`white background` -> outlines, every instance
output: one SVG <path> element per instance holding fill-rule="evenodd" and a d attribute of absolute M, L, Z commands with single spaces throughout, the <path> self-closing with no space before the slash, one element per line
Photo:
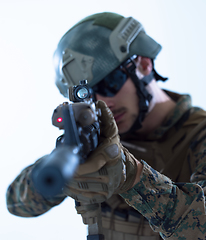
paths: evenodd
<path fill-rule="evenodd" d="M 160 85 L 166 88 L 182 93 L 190 93 L 193 98 L 193 104 L 205 108 L 205 62 L 206 50 L 205 46 L 206 40 L 205 30 L 206 18 L 206 0 L 132 0 L 128 1 L 122 0 L 117 1 L 107 0 L 102 1 L 94 0 L 75 1 L 65 0 L 0 0 L 0 102 L 1 106 L 0 121 L 0 170 L 0 240 L 45 240 L 86 239 L 86 227 L 82 224 L 81 217 L 76 214 L 73 201 L 69 198 L 61 204 L 40 217 L 32 218 L 22 218 L 11 215 L 6 208 L 5 194 L 8 186 L 24 167 L 30 164 L 43 155 L 51 152 L 55 145 L 55 139 L 60 133 L 51 123 L 51 116 L 54 108 L 65 100 L 59 93 L 54 83 L 54 73 L 52 59 L 53 53 L 59 40 L 66 31 L 79 20 L 86 16 L 97 12 L 112 11 L 128 16 L 133 16 L 143 24 L 147 33 L 162 45 L 163 49 L 155 61 L 157 71 L 164 76 L 169 77 L 169 81 Z"/>

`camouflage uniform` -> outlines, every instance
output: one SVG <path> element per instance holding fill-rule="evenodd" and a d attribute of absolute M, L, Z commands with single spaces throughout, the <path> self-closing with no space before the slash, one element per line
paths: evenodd
<path fill-rule="evenodd" d="M 205 174 L 206 170 L 206 112 L 199 108 L 191 107 L 190 95 L 181 96 L 175 93 L 167 92 L 177 103 L 175 108 L 161 126 L 157 129 L 145 139 L 139 139 L 138 136 L 132 134 L 121 137 L 122 143 L 137 159 L 142 159 L 143 169 L 140 182 L 131 189 L 120 196 L 114 196 L 102 205 L 103 226 L 105 232 L 106 240 L 112 239 L 125 240 L 153 240 L 160 239 L 159 232 L 163 239 L 176 239 L 180 240 L 191 239 L 206 239 L 206 230 L 205 199 L 204 194 L 206 183 L 206 178 Z M 47 211 L 53 207 L 61 203 L 65 197 L 60 195 L 52 199 L 45 199 L 37 193 L 32 185 L 30 175 L 32 166 L 29 166 L 15 179 L 8 189 L 7 194 L 7 202 L 9 211 L 13 214 L 21 216 L 30 217 L 37 216 Z"/>

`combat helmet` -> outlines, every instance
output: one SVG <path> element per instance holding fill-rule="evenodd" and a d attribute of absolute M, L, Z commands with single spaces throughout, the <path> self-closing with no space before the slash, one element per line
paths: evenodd
<path fill-rule="evenodd" d="M 79 81 L 86 78 L 91 88 L 98 83 L 110 73 L 128 59 L 138 55 L 150 58 L 151 60 L 155 59 L 161 49 L 161 45 L 147 35 L 141 23 L 131 17 L 127 17 L 111 12 L 103 12 L 88 16 L 80 21 L 69 30 L 65 34 L 61 39 L 54 54 L 54 59 L 56 75 L 56 84 L 61 93 L 66 97 L 68 96 L 68 87 L 79 84 Z M 131 77 L 137 89 L 137 93 L 140 98 L 140 114 L 138 122 L 141 123 L 148 109 L 148 101 L 150 101 L 151 97 L 145 90 L 144 86 L 152 80 L 153 76 L 148 76 L 144 83 L 144 79 L 138 80 L 137 76 L 134 73 Z M 153 68 L 152 74 L 155 74 L 155 78 L 161 78 Z"/>

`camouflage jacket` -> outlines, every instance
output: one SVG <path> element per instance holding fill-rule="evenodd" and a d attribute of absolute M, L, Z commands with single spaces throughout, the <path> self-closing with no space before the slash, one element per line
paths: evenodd
<path fill-rule="evenodd" d="M 124 139 L 123 143 L 137 158 L 142 159 L 143 169 L 140 182 L 126 193 L 121 194 L 128 204 L 140 212 L 148 220 L 151 227 L 154 231 L 159 232 L 163 239 L 191 240 L 196 239 L 201 240 L 206 239 L 205 190 L 206 192 L 206 112 L 199 108 L 191 107 L 191 101 L 190 96 L 186 95 L 179 98 L 178 94 L 168 93 L 172 98 L 177 101 L 176 107 L 160 128 L 147 137 L 146 141 L 142 141 L 136 136 L 128 136 Z"/>
<path fill-rule="evenodd" d="M 176 239 L 180 240 L 189 239 L 206 239 L 206 227 L 205 204 L 204 191 L 206 184 L 206 178 L 205 174 L 206 168 L 206 112 L 200 109 L 191 106 L 191 100 L 189 95 L 181 96 L 172 93 L 168 93 L 177 103 L 175 110 L 170 115 L 161 127 L 151 134 L 145 140 L 139 139 L 137 135 L 124 136 L 122 143 L 134 154 L 137 159 L 143 159 L 143 170 L 140 182 L 126 193 L 121 194 L 127 203 L 147 218 L 151 227 L 154 231 L 159 232 L 164 239 Z M 9 187 L 7 191 L 7 205 L 8 209 L 11 213 L 19 216 L 30 217 L 37 216 L 42 214 L 63 201 L 65 197 L 60 195 L 55 198 L 49 199 L 44 199 L 34 188 L 31 179 L 31 171 L 33 164 L 22 171 Z"/>

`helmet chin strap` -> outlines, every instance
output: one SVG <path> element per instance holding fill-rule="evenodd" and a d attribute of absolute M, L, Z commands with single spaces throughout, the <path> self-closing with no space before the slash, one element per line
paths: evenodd
<path fill-rule="evenodd" d="M 123 66 L 127 71 L 128 74 L 132 80 L 136 88 L 137 93 L 139 100 L 139 114 L 137 118 L 134 123 L 130 129 L 130 130 L 125 133 L 126 134 L 131 133 L 141 128 L 142 126 L 142 122 L 144 119 L 148 111 L 150 100 L 151 102 L 152 97 L 148 92 L 145 87 L 147 85 L 151 82 L 154 77 L 153 71 L 148 75 L 143 77 L 142 79 L 139 79 L 137 75 L 136 74 L 136 65 L 134 61 L 135 60 L 129 59 L 131 60 L 129 66 L 128 65 L 128 60 Z M 125 134 L 121 134 L 119 134 L 122 136 Z"/>

